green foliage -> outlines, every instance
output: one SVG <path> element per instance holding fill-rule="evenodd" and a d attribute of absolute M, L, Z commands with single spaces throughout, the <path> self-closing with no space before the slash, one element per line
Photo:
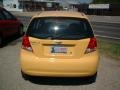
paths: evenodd
<path fill-rule="evenodd" d="M 107 40 L 99 39 L 98 42 L 99 48 L 101 55 L 108 56 L 114 58 L 118 60 L 120 60 L 120 43 L 119 42 L 115 43 L 117 42 Z"/>
<path fill-rule="evenodd" d="M 0 2 L 3 2 L 3 0 L 0 0 Z"/>
<path fill-rule="evenodd" d="M 103 4 L 102 3 L 104 4 L 109 3 L 120 3 L 120 0 L 93 0 L 93 3 L 99 4 Z"/>

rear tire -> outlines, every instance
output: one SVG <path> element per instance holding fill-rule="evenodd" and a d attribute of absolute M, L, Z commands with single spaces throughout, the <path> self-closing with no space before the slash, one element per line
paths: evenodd
<path fill-rule="evenodd" d="M 29 76 L 23 72 L 21 70 L 21 74 L 24 79 L 24 80 L 28 80 L 29 78 Z"/>
<path fill-rule="evenodd" d="M 95 82 L 96 81 L 97 73 L 97 72 L 92 76 L 88 77 L 88 81 L 91 82 Z"/>
<path fill-rule="evenodd" d="M 3 46 L 3 38 L 4 37 L 0 36 L 0 48 L 4 47 Z"/>

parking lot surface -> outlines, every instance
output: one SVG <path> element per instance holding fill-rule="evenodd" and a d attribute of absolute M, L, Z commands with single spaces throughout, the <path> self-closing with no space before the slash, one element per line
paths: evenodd
<path fill-rule="evenodd" d="M 19 55 L 21 44 L 21 38 L 16 40 L 15 40 L 10 43 L 6 46 L 2 48 L 0 48 L 0 90 L 120 90 L 120 62 L 116 60 L 113 60 L 109 58 L 101 56 L 96 82 L 92 83 L 84 83 L 84 80 L 80 80 L 79 78 L 59 78 L 34 78 L 34 77 L 29 80 L 24 80 L 21 75 L 20 63 L 19 59 Z"/>

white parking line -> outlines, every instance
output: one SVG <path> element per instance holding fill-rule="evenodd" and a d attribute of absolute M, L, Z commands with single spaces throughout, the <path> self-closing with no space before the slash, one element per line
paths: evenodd
<path fill-rule="evenodd" d="M 101 37 L 111 39 L 113 39 L 120 40 L 120 38 L 116 37 L 104 36 L 100 35 L 96 35 L 94 36 Z"/>
<path fill-rule="evenodd" d="M 120 34 L 118 33 L 109 32 L 103 31 L 94 30 L 94 32 L 99 33 L 110 34 L 114 35 L 118 35 L 119 37 Z"/>

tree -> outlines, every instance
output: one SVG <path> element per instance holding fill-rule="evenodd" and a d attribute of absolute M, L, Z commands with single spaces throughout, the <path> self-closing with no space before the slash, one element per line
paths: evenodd
<path fill-rule="evenodd" d="M 0 2 L 3 2 L 3 0 L 0 0 Z"/>
<path fill-rule="evenodd" d="M 99 4 L 104 3 L 104 4 L 109 3 L 120 3 L 120 0 L 93 0 L 93 3 Z"/>

